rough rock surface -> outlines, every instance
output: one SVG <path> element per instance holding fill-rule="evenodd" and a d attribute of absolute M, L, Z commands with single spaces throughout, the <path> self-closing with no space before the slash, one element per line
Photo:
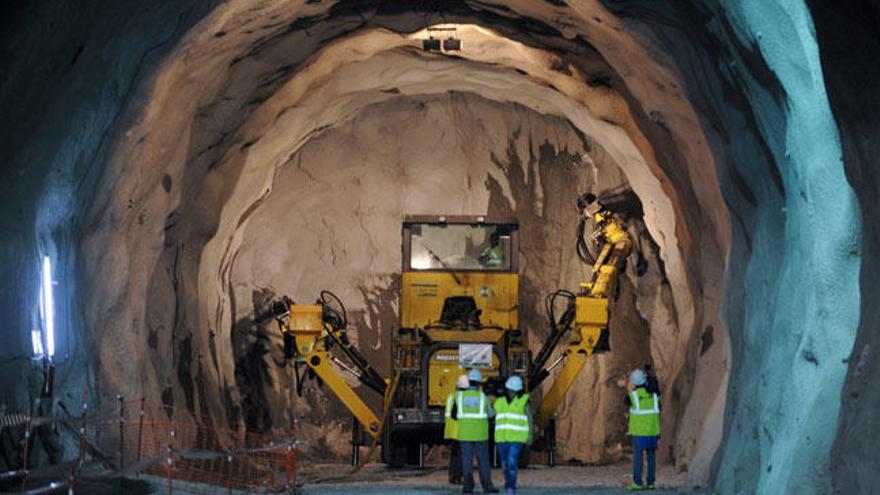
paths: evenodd
<path fill-rule="evenodd" d="M 851 353 L 846 360 L 847 372 L 841 399 L 841 414 L 837 421 L 837 433 L 832 454 L 832 469 L 835 493 L 868 493 L 877 488 L 876 474 L 880 459 L 877 448 L 878 434 L 876 411 L 880 402 L 880 368 L 877 357 L 880 347 L 880 311 L 876 302 L 880 296 L 880 287 L 876 274 L 880 269 L 876 254 L 880 249 L 880 218 L 876 213 L 880 197 L 877 158 L 880 153 L 880 143 L 876 138 L 880 129 L 880 98 L 877 91 L 854 91 L 849 88 L 869 88 L 876 84 L 880 72 L 872 59 L 880 50 L 880 6 L 851 1 L 835 2 L 817 0 L 809 2 L 816 24 L 816 30 L 831 107 L 839 126 L 845 166 L 848 178 L 859 198 L 863 231 L 861 247 L 853 246 L 853 250 L 860 249 L 862 256 L 860 277 L 861 297 L 860 320 L 856 339 Z M 855 17 L 863 19 L 864 23 L 852 23 L 845 21 Z"/>
<path fill-rule="evenodd" d="M 521 327 L 529 332 L 532 349 L 536 353 L 547 330 L 543 296 L 558 288 L 575 288 L 588 269 L 577 259 L 574 248 L 577 214 L 573 206 L 581 191 L 619 190 L 628 186 L 624 175 L 597 143 L 577 132 L 566 120 L 541 115 L 517 105 L 504 105 L 467 94 L 451 93 L 427 98 L 400 98 L 366 108 L 349 122 L 313 138 L 277 170 L 272 191 L 251 218 L 238 249 L 230 278 L 236 301 L 258 301 L 261 293 L 289 294 L 299 301 L 310 301 L 322 288 L 335 292 L 344 300 L 352 323 L 352 339 L 381 370 L 387 370 L 391 335 L 396 328 L 400 267 L 400 222 L 405 214 L 495 214 L 516 216 L 521 223 Z M 626 438 L 620 414 L 628 369 L 652 361 L 652 347 L 662 358 L 674 353 L 668 347 L 676 340 L 661 335 L 678 333 L 664 272 L 649 236 L 642 242 L 656 253 L 648 253 L 650 273 L 625 282 L 612 325 L 614 352 L 594 359 L 565 404 L 559 418 L 560 456 L 565 459 L 596 464 L 620 460 Z M 268 425 L 261 421 L 248 426 L 263 428 L 289 424 L 291 415 L 321 425 L 330 419 L 348 429 L 349 413 L 315 387 L 307 387 L 307 396 L 290 403 L 290 377 L 281 372 L 272 353 L 256 364 L 271 377 L 261 391 L 250 378 L 237 383 L 246 393 L 244 418 L 272 418 Z M 266 331 L 247 324 L 256 308 L 237 303 L 234 318 L 241 332 Z M 239 358 L 252 352 L 250 347 L 236 348 L 236 367 L 250 366 Z M 659 375 L 672 379 L 672 369 L 660 357 Z M 643 316 L 632 302 L 639 299 L 652 314 Z M 332 449 L 338 456 L 348 453 L 344 441 Z M 668 414 L 675 418 L 680 404 L 669 403 Z"/>
<path fill-rule="evenodd" d="M 140 199 L 136 202 L 120 201 L 120 195 L 108 195 L 95 202 L 93 229 L 85 243 L 87 271 L 105 282 L 89 297 L 89 317 L 96 329 L 112 328 L 131 320 L 136 329 L 145 310 L 143 333 L 105 333 L 100 336 L 109 359 L 119 358 L 114 349 L 137 346 L 139 338 L 147 341 L 149 349 L 136 360 L 126 359 L 114 362 L 114 372 L 100 377 L 112 389 L 125 387 L 126 378 L 145 367 L 154 370 L 144 376 L 143 393 L 151 399 L 153 409 L 179 409 L 236 427 L 242 417 L 241 401 L 252 385 L 235 385 L 266 380 L 261 374 L 242 374 L 234 365 L 234 313 L 243 300 L 233 294 L 231 273 L 246 227 L 263 203 L 276 192 L 277 167 L 317 134 L 357 115 L 368 103 L 455 89 L 490 96 L 503 89 L 507 104 L 517 102 L 562 114 L 604 148 L 645 200 L 645 226 L 657 240 L 669 283 L 666 304 L 675 304 L 675 311 L 656 312 L 663 325 L 686 330 L 656 333 L 668 341 L 654 348 L 670 381 L 670 411 L 691 400 L 686 442 L 673 433 L 682 416 L 667 414 L 664 420 L 671 439 L 668 458 L 689 459 L 701 436 L 690 431 L 691 425 L 704 425 L 711 404 L 718 404 L 717 386 L 707 394 L 690 394 L 694 368 L 688 357 L 693 343 L 693 319 L 702 306 L 692 302 L 688 273 L 697 269 L 683 264 L 672 229 L 679 230 L 662 175 L 656 178 L 629 137 L 644 142 L 621 99 L 605 89 L 577 92 L 576 73 L 557 81 L 587 101 L 598 117 L 515 71 L 490 69 L 464 61 L 441 59 L 426 62 L 408 49 L 377 55 L 363 49 L 413 41 L 380 31 L 332 46 L 262 104 L 234 135 L 216 128 L 228 125 L 243 87 L 214 88 L 213 103 L 199 107 L 192 136 L 174 130 L 187 122 L 183 108 L 193 112 L 192 95 L 206 90 L 174 63 L 152 90 L 150 110 L 128 130 L 110 162 L 103 182 Z M 529 49 L 485 35 L 474 47 L 474 59 L 522 52 Z M 582 442 L 571 457 L 607 461 L 606 451 L 620 453 L 616 441 L 593 454 L 583 452 L 590 442 Z M 529 71 L 543 72 L 554 59 L 533 51 L 524 66 Z M 128 273 L 115 271 L 111 257 L 121 255 L 139 260 Z M 118 227 L 119 218 L 134 229 L 157 233 L 150 244 Z M 650 312 L 657 301 L 646 297 L 639 302 Z M 206 49 L 203 72 L 216 54 Z M 721 383 L 724 374 L 705 377 L 704 381 Z M 263 413 L 254 425 L 274 424 Z M 176 368 L 166 367 L 167 355 L 175 356 Z M 145 300 L 137 297 L 144 286 L 151 297 Z M 123 174 L 136 164 L 138 174 Z M 714 359 L 723 372 L 727 362 Z M 713 348 L 723 357 L 723 343 Z M 612 401 L 602 407 L 617 410 Z M 712 290 L 720 290 L 718 278 Z"/>
<path fill-rule="evenodd" d="M 310 143 L 350 124 L 381 102 L 430 100 L 451 90 L 535 111 L 517 113 L 563 119 L 597 145 L 586 151 L 604 150 L 645 204 L 645 228 L 659 248 L 669 292 L 653 281 L 636 282 L 636 311 L 652 324 L 651 356 L 670 378 L 665 401 L 681 408 L 664 416 L 664 431 L 676 430 L 672 457 L 696 485 L 711 480 L 718 493 L 825 493 L 831 489 L 864 490 L 876 469 L 870 424 L 878 397 L 871 390 L 874 315 L 876 228 L 870 217 L 877 180 L 871 172 L 872 143 L 876 14 L 858 2 L 810 0 L 817 25 L 802 2 L 751 0 L 660 3 L 646 0 L 537 2 L 533 0 L 441 2 L 430 12 L 396 1 L 155 2 L 95 1 L 86 9 L 72 2 L 13 4 L 4 24 L 0 103 L 5 120 L 0 157 L 11 173 L 0 186 L 1 305 L 10 323 L 2 358 L 5 405 L 20 412 L 33 405 L 40 374 L 28 361 L 30 331 L 39 326 L 37 260 L 46 253 L 55 260 L 59 315 L 57 400 L 70 406 L 86 387 L 100 406 L 119 394 L 148 396 L 151 415 L 174 409 L 216 423 L 270 425 L 275 419 L 242 401 L 253 389 L 270 388 L 268 373 L 235 364 L 236 350 L 247 350 L 245 364 L 272 350 L 269 341 L 254 345 L 236 324 L 271 294 L 248 287 L 259 275 L 240 276 L 236 257 L 262 208 L 282 191 L 273 182 Z M 512 209 L 538 219 L 551 210 L 541 157 L 563 156 L 567 139 L 552 139 L 553 153 L 508 142 L 533 142 L 507 126 L 487 150 L 495 151 L 499 173 L 472 187 L 486 186 L 486 209 Z M 450 57 L 418 51 L 419 30 L 440 22 L 476 24 L 462 52 Z M 336 446 L 341 427 L 315 421 L 313 434 Z M 655 323 L 673 306 L 678 332 L 657 332 Z M 381 318 L 365 301 L 386 294 L 363 295 L 363 329 Z M 616 375 L 598 361 L 591 377 Z M 574 453 L 593 446 L 592 441 L 566 445 Z M 529 275 L 537 289 L 554 280 Z M 864 46 L 852 54 L 850 34 Z M 536 234 L 557 228 L 533 224 Z M 599 436 L 602 422 L 588 427 Z M 612 405 L 597 401 L 597 413 Z"/>

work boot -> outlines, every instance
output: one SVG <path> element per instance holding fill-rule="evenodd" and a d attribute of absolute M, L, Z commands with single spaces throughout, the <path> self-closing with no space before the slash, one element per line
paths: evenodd
<path fill-rule="evenodd" d="M 632 491 L 639 491 L 643 490 L 643 485 L 640 484 L 635 482 L 633 482 L 625 488 L 627 489 L 625 490 Z"/>

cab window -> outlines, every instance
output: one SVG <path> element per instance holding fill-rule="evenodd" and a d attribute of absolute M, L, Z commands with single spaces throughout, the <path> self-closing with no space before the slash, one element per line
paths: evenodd
<path fill-rule="evenodd" d="M 511 266 L 511 234 L 510 229 L 502 226 L 478 224 L 410 224 L 410 252 L 409 267 L 413 270 L 476 270 L 509 271 Z"/>

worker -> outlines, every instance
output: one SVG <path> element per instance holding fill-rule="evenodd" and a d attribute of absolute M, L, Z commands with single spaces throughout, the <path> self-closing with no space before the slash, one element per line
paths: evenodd
<path fill-rule="evenodd" d="M 488 398 L 480 388 L 482 380 L 482 374 L 478 369 L 473 369 L 468 372 L 469 387 L 465 390 L 456 392 L 456 397 L 451 414 L 452 419 L 457 420 L 458 432 L 458 438 L 461 450 L 463 485 L 463 493 L 467 494 L 472 493 L 474 488 L 473 469 L 473 457 L 476 452 L 479 469 L 480 480 L 484 493 L 499 493 L 492 483 L 488 444 L 489 419 L 494 413 Z"/>
<path fill-rule="evenodd" d="M 645 387 L 646 391 L 650 394 L 657 394 L 659 398 L 661 394 L 659 382 L 657 377 L 652 368 L 651 364 L 645 364 L 643 368 L 646 376 L 646 382 Z"/>
<path fill-rule="evenodd" d="M 486 268 L 498 269 L 503 268 L 504 262 L 504 249 L 500 241 L 500 233 L 496 231 L 490 234 L 489 244 L 482 252 L 479 259 L 481 265 Z"/>
<path fill-rule="evenodd" d="M 525 445 L 531 442 L 531 414 L 529 406 L 529 394 L 525 393 L 522 379 L 514 374 L 505 381 L 505 396 L 499 398 L 495 403 L 494 407 L 496 415 L 494 438 L 501 459 L 502 469 L 504 474 L 506 495 L 515 495 L 519 459 Z"/>
<path fill-rule="evenodd" d="M 450 393 L 447 398 L 445 412 L 444 439 L 448 440 L 449 444 L 449 484 L 462 484 L 462 475 L 461 452 L 458 440 L 458 424 L 456 420 L 452 418 L 452 412 L 455 402 L 456 393 L 459 391 L 464 391 L 468 389 L 470 385 L 467 375 L 460 375 L 457 380 L 456 392 Z"/>
<path fill-rule="evenodd" d="M 647 377 L 644 371 L 639 368 L 631 372 L 631 382 L 635 388 L 629 394 L 627 398 L 629 405 L 629 421 L 628 434 L 632 437 L 633 453 L 633 482 L 626 488 L 630 490 L 653 490 L 655 481 L 655 468 L 657 444 L 660 434 L 660 405 L 657 393 L 649 393 L 646 388 Z M 646 483 L 642 485 L 643 463 L 643 453 L 647 453 L 647 472 Z"/>

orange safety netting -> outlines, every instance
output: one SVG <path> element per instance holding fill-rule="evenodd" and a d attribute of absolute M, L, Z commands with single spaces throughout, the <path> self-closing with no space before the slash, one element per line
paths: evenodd
<path fill-rule="evenodd" d="M 227 493 L 256 492 L 294 493 L 297 485 L 296 475 L 297 443 L 294 437 L 294 425 L 287 431 L 274 434 L 247 432 L 213 425 L 210 420 L 198 420 L 190 416 L 178 417 L 169 412 L 159 417 L 150 417 L 143 411 L 144 400 L 124 402 L 120 400 L 116 406 L 93 412 L 84 407 L 81 415 L 67 418 L 41 417 L 19 414 L 0 417 L 0 427 L 22 435 L 24 449 L 21 468 L 0 475 L 0 485 L 7 489 L 12 486 L 25 492 L 44 489 L 51 483 L 69 488 L 85 487 L 91 483 L 138 478 L 161 486 L 168 493 Z M 79 450 L 74 457 L 61 465 L 32 468 L 28 465 L 28 449 L 32 447 L 35 429 L 57 426 L 78 437 Z"/>

